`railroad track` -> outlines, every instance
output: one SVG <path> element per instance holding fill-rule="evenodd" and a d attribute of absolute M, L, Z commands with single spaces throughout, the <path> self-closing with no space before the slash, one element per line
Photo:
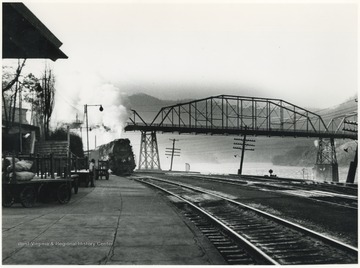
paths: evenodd
<path fill-rule="evenodd" d="M 270 182 L 265 180 L 257 181 L 253 182 L 249 176 L 245 180 L 241 179 L 227 179 L 214 176 L 191 176 L 192 179 L 196 178 L 205 181 L 212 181 L 224 183 L 234 185 L 246 187 L 254 187 L 261 190 L 270 191 L 276 192 L 282 194 L 296 196 L 303 198 L 310 199 L 315 201 L 357 210 L 358 208 L 358 200 L 357 195 L 343 194 L 332 191 L 324 191 L 308 185 L 306 187 L 302 186 L 300 182 L 297 183 L 272 180 Z"/>
<path fill-rule="evenodd" d="M 153 177 L 142 177 L 137 180 L 157 188 L 179 199 L 186 205 L 187 209 L 185 213 L 214 244 L 229 263 L 234 264 L 298 265 L 315 264 L 356 264 L 358 260 L 358 250 L 354 247 L 335 240 L 301 226 L 282 219 L 278 217 L 227 198 L 216 193 L 204 190 L 200 188 Z"/>

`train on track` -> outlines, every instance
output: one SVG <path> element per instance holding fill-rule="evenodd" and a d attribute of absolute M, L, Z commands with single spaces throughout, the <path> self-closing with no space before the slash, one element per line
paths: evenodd
<path fill-rule="evenodd" d="M 132 174 L 136 166 L 135 162 L 134 155 L 129 139 L 117 139 L 108 143 L 100 146 L 90 152 L 90 159 L 95 159 L 96 163 L 100 160 L 101 161 L 108 161 L 108 166 L 112 173 L 116 175 L 128 175 Z"/>

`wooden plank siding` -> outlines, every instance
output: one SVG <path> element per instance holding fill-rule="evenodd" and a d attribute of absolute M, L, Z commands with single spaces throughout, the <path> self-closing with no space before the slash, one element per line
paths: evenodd
<path fill-rule="evenodd" d="M 67 141 L 43 141 L 39 142 L 36 142 L 35 147 L 35 154 L 42 155 L 40 156 L 48 155 L 52 154 L 57 157 L 67 157 L 68 143 Z"/>

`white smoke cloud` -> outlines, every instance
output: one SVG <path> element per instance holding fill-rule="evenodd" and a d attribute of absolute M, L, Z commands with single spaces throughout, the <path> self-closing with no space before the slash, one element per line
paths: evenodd
<path fill-rule="evenodd" d="M 54 128 L 60 125 L 70 124 L 76 121 L 76 116 L 78 116 L 78 120 L 82 122 L 82 134 L 78 128 L 71 131 L 82 135 L 83 140 L 84 150 L 87 150 L 86 141 L 86 124 L 84 112 L 84 105 L 88 104 L 88 115 L 89 135 L 90 150 L 95 147 L 95 136 L 97 146 L 107 143 L 115 139 L 120 138 L 123 128 L 128 117 L 127 111 L 124 105 L 127 99 L 127 95 L 121 91 L 121 89 L 108 82 L 103 78 L 93 72 L 85 71 L 77 72 L 69 71 L 58 77 L 56 81 L 56 87 L 55 106 L 52 118 L 52 127 Z M 104 109 L 101 113 L 98 106 L 91 106 L 94 105 L 102 105 Z"/>
<path fill-rule="evenodd" d="M 54 70 L 55 78 L 55 104 L 50 123 L 53 130 L 58 127 L 69 125 L 75 122 L 78 115 L 78 120 L 83 122 L 81 133 L 79 128 L 70 130 L 82 136 L 84 149 L 86 151 L 86 135 L 84 109 L 84 104 L 93 105 L 102 105 L 104 109 L 101 113 L 98 107 L 88 106 L 89 128 L 93 129 L 89 133 L 90 149 L 94 148 L 96 135 L 96 145 L 104 144 L 121 137 L 122 130 L 128 118 L 128 112 L 124 105 L 128 99 L 127 94 L 117 86 L 108 81 L 113 81 L 115 77 L 110 77 L 105 70 L 100 72 L 93 69 L 97 66 L 80 66 L 78 62 L 69 60 L 53 62 L 46 60 L 27 60 L 27 61 L 22 73 L 24 76 L 31 73 L 40 78 L 46 65 Z M 2 65 L 11 67 L 15 69 L 18 63 L 17 60 L 5 60 Z M 25 102 L 22 106 L 27 107 Z"/>

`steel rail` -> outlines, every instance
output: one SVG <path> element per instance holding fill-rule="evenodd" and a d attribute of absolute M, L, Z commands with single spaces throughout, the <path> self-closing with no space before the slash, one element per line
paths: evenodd
<path fill-rule="evenodd" d="M 348 251 L 351 251 L 351 253 L 358 255 L 358 249 L 352 246 L 342 242 L 326 236 L 318 232 L 309 229 L 305 227 L 287 220 L 278 217 L 267 212 L 262 211 L 237 201 L 235 201 L 224 196 L 211 192 L 202 189 L 198 187 L 194 187 L 180 183 L 173 182 L 171 181 L 153 177 L 148 175 L 147 178 L 164 182 L 169 184 L 173 184 L 182 187 L 202 193 L 208 194 L 222 199 L 232 203 L 256 212 L 266 217 L 298 230 L 309 234 L 316 238 L 326 242 L 334 245 Z"/>
<path fill-rule="evenodd" d="M 245 181 L 246 183 L 244 183 L 241 181 L 234 179 L 226 179 L 214 177 L 198 176 L 200 175 L 196 176 L 193 176 L 205 181 L 208 180 L 219 182 L 221 182 L 232 185 L 240 186 L 244 186 L 244 184 L 247 184 L 248 181 Z M 297 195 L 290 193 L 279 190 L 281 191 L 276 192 L 281 194 L 295 196 L 301 198 L 309 199 L 314 201 L 333 205 L 347 208 L 352 209 L 359 210 L 357 209 L 359 208 L 346 205 L 336 203 L 319 199 L 318 200 L 316 196 L 314 197 L 309 197 Z M 357 200 L 357 198 L 345 197 L 340 194 L 334 193 L 338 195 L 337 197 L 343 198 L 349 200 Z M 305 190 L 300 187 L 294 186 L 292 186 L 288 189 L 290 190 L 294 189 L 295 190 Z"/>
<path fill-rule="evenodd" d="M 161 190 L 181 200 L 189 205 L 206 216 L 219 225 L 232 235 L 241 240 L 248 247 L 258 255 L 262 258 L 263 258 L 270 263 L 268 264 L 277 265 L 281 265 L 277 261 L 273 259 L 260 249 L 244 237 L 233 230 L 224 223 L 196 205 L 180 196 L 164 188 L 153 183 L 136 179 L 138 181 L 145 183 Z"/>

